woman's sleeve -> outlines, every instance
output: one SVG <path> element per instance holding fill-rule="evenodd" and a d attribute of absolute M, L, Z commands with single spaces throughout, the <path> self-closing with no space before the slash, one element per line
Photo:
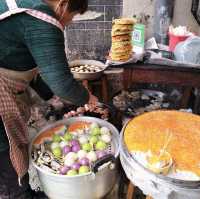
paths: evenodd
<path fill-rule="evenodd" d="M 37 66 L 39 67 L 40 73 L 42 77 L 48 85 L 55 95 L 59 96 L 59 97 L 71 102 L 77 105 L 82 105 L 88 102 L 89 96 L 88 91 L 78 82 L 74 78 L 70 71 L 65 53 L 64 38 L 63 32 L 56 27 L 48 23 L 30 16 L 28 22 L 24 21 L 25 25 L 25 44 L 28 48 L 35 61 Z"/>
<path fill-rule="evenodd" d="M 30 85 L 32 89 L 34 89 L 41 98 L 46 101 L 50 100 L 54 95 L 54 94 L 49 87 L 43 80 L 40 75 L 37 75 L 37 78 L 31 81 Z"/>

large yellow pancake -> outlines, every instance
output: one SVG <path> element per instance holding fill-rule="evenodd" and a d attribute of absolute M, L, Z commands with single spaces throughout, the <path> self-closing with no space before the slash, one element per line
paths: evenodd
<path fill-rule="evenodd" d="M 171 155 L 175 164 L 175 168 L 180 170 L 184 170 L 193 172 L 200 176 L 200 116 L 195 115 L 190 113 L 175 111 L 153 111 L 155 112 L 146 113 L 135 118 L 131 120 L 128 124 L 125 129 L 124 136 L 124 140 L 129 152 L 134 151 L 139 151 L 146 152 L 150 150 L 154 152 L 158 152 L 162 149 L 168 138 L 170 133 L 172 135 L 167 148 L 166 151 L 168 151 Z"/>
<path fill-rule="evenodd" d="M 113 24 L 126 25 L 133 25 L 138 21 L 134 18 L 119 18 L 121 19 L 117 19 L 113 20 Z"/>
<path fill-rule="evenodd" d="M 133 25 L 114 25 L 113 24 L 112 29 L 113 32 L 122 31 L 133 31 Z"/>
<path fill-rule="evenodd" d="M 131 55 L 131 51 L 127 51 L 127 52 L 124 53 L 126 54 L 120 53 L 113 53 L 111 52 L 110 56 L 113 61 L 126 61 L 130 59 Z"/>
<path fill-rule="evenodd" d="M 131 34 L 124 34 L 126 35 L 121 35 L 113 36 L 112 39 L 112 43 L 119 42 L 127 41 L 131 41 Z"/>

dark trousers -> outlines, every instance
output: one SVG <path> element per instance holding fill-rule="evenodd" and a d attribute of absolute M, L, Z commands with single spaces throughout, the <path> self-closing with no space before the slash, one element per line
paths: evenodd
<path fill-rule="evenodd" d="M 9 151 L 7 149 L 6 151 L 0 152 L 0 199 L 32 199 L 31 193 L 32 191 L 29 184 L 29 178 L 28 174 L 24 176 L 24 177 L 21 181 L 22 186 L 19 186 L 18 179 L 18 177 L 12 165 L 9 155 Z"/>

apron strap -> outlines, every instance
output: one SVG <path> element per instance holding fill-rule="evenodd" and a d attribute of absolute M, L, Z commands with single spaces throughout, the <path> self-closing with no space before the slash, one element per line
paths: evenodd
<path fill-rule="evenodd" d="M 30 9 L 30 10 L 25 11 L 26 13 L 34 17 L 49 23 L 57 27 L 63 32 L 64 30 L 64 28 L 58 20 L 51 16 L 45 13 L 35 10 Z"/>
<path fill-rule="evenodd" d="M 25 8 L 21 8 L 17 6 L 17 4 L 15 0 L 5 0 L 9 9 L 8 11 L 2 14 L 0 14 L 0 20 L 2 20 L 14 14 L 25 12 L 30 15 L 34 17 L 44 21 L 53 25 L 60 29 L 62 31 L 64 31 L 64 28 L 59 21 L 55 18 L 47 14 L 37 10 Z"/>
<path fill-rule="evenodd" d="M 6 0 L 7 5 L 9 9 L 9 11 L 11 11 L 17 9 L 18 7 L 15 0 Z"/>

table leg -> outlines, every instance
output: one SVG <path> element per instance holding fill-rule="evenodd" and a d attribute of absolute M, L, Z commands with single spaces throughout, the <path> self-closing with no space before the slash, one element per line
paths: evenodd
<path fill-rule="evenodd" d="M 102 89 L 102 95 L 103 101 L 104 103 L 108 103 L 109 99 L 108 92 L 108 85 L 107 76 L 105 75 L 103 75 L 101 79 Z"/>
<path fill-rule="evenodd" d="M 200 102 L 200 89 L 198 88 L 197 87 L 197 92 L 195 98 L 194 108 L 193 112 L 196 114 L 199 114 Z"/>
<path fill-rule="evenodd" d="M 130 86 L 132 82 L 132 70 L 130 69 L 124 69 L 123 78 L 123 86 L 126 91 Z"/>
<path fill-rule="evenodd" d="M 133 184 L 130 182 L 129 182 L 127 194 L 126 199 L 133 199 L 134 192 L 135 188 Z"/>
<path fill-rule="evenodd" d="M 187 107 L 189 100 L 190 97 L 192 93 L 192 87 L 186 87 L 185 89 L 184 87 L 183 95 L 181 101 L 180 108 L 187 108 Z"/>

